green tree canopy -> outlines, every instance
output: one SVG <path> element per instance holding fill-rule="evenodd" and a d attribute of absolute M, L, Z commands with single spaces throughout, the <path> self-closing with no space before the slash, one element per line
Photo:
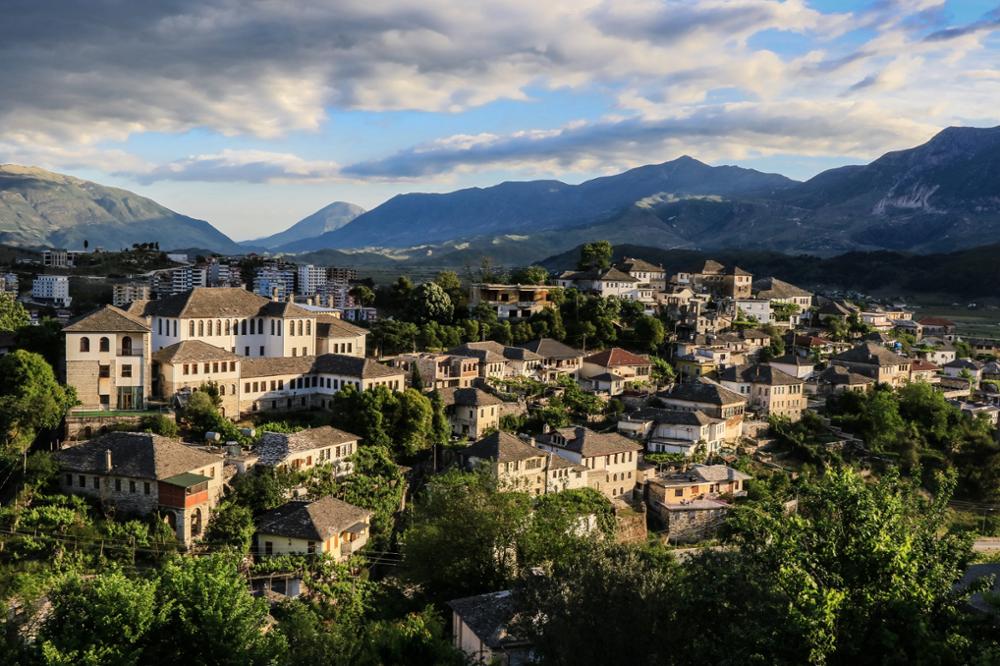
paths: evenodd
<path fill-rule="evenodd" d="M 23 327 L 27 326 L 30 322 L 29 314 L 22 304 L 15 299 L 14 296 L 6 292 L 0 292 L 0 332 L 12 332 L 17 331 Z"/>
<path fill-rule="evenodd" d="M 52 368 L 40 355 L 22 350 L 16 350 L 0 359 L 0 442 L 0 454 L 20 453 L 27 449 L 40 431 L 57 427 L 70 408 L 77 403 L 74 390 L 59 383 L 56 379 Z"/>

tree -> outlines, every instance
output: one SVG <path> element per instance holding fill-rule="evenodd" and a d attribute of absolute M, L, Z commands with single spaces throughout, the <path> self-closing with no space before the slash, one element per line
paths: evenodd
<path fill-rule="evenodd" d="M 582 542 L 563 557 L 554 561 L 551 570 L 528 576 L 516 592 L 517 604 L 524 609 L 516 630 L 530 638 L 543 663 L 556 665 L 641 664 L 671 663 L 669 655 L 677 653 L 671 646 L 684 644 L 675 641 L 671 629 L 675 614 L 671 607 L 678 574 L 670 555 L 662 550 Z M 677 662 L 686 663 L 685 658 L 676 655 Z M 722 663 L 708 660 L 702 663 Z"/>
<path fill-rule="evenodd" d="M 423 450 L 429 449 L 432 443 L 432 428 L 433 408 L 429 398 L 416 389 L 408 388 L 397 396 L 397 410 L 394 416 L 395 424 L 393 441 L 396 446 L 404 456 L 412 456 Z"/>
<path fill-rule="evenodd" d="M 548 270 L 541 266 L 536 265 L 532 265 L 514 271 L 511 276 L 511 282 L 515 284 L 530 285 L 543 285 L 547 283 L 549 276 Z"/>
<path fill-rule="evenodd" d="M 14 332 L 26 326 L 30 323 L 30 318 L 27 311 L 22 304 L 15 299 L 13 295 L 5 292 L 0 292 L 0 332 Z"/>
<path fill-rule="evenodd" d="M 374 291 L 370 287 L 360 284 L 352 287 L 349 291 L 349 295 L 359 304 L 363 306 L 371 306 L 375 301 L 376 296 Z"/>
<path fill-rule="evenodd" d="M 433 282 L 427 282 L 422 284 L 411 293 L 409 301 L 409 310 L 412 320 L 421 324 L 433 321 L 440 323 L 447 323 L 451 321 L 454 311 L 454 306 L 449 295 L 438 285 Z"/>
<path fill-rule="evenodd" d="M 62 326 L 57 320 L 46 317 L 36 325 L 26 325 L 16 331 L 16 344 L 18 348 L 42 355 L 53 368 L 61 367 L 65 357 L 65 343 L 62 331 Z"/>
<path fill-rule="evenodd" d="M 636 322 L 634 326 L 634 333 L 637 345 L 642 348 L 653 352 L 661 346 L 665 338 L 665 330 L 662 322 L 658 319 L 647 315 L 642 315 Z"/>
<path fill-rule="evenodd" d="M 110 572 L 88 580 L 73 574 L 49 595 L 52 611 L 46 616 L 37 640 L 45 662 L 51 664 L 115 664 L 130 665 L 144 663 L 143 654 L 148 634 L 157 619 L 156 600 L 156 582 L 127 576 L 119 572 Z"/>
<path fill-rule="evenodd" d="M 673 383 L 676 379 L 676 373 L 673 367 L 665 360 L 656 356 L 651 356 L 650 360 L 652 364 L 651 377 L 656 384 L 661 386 Z"/>
<path fill-rule="evenodd" d="M 463 306 L 467 301 L 467 293 L 457 273 L 453 271 L 441 271 L 435 277 L 433 281 L 439 286 L 448 294 L 456 308 Z"/>
<path fill-rule="evenodd" d="M 245 555 L 249 551 L 255 531 L 252 512 L 249 507 L 232 501 L 225 501 L 214 510 L 208 525 L 207 534 L 207 541 L 212 544 L 231 546 L 238 552 Z"/>
<path fill-rule="evenodd" d="M 269 610 L 265 599 L 254 598 L 238 568 L 236 558 L 221 553 L 201 557 L 176 559 L 167 563 L 161 572 L 159 592 L 162 608 L 148 656 L 150 663 L 184 662 L 227 665 L 271 663 L 285 646 L 279 635 L 261 632 Z"/>
<path fill-rule="evenodd" d="M 373 325 L 371 335 L 375 348 L 379 353 L 389 355 L 407 352 L 416 351 L 416 341 L 419 331 L 418 327 L 410 322 L 387 319 L 380 319 Z"/>
<path fill-rule="evenodd" d="M 404 573 L 410 580 L 423 585 L 426 593 L 433 598 L 442 601 L 505 588 L 511 583 L 517 570 L 517 539 L 530 511 L 529 497 L 521 493 L 495 491 L 496 480 L 486 473 L 468 474 L 452 470 L 434 478 L 415 502 L 411 524 L 402 537 L 402 548 L 404 555 Z"/>
<path fill-rule="evenodd" d="M 16 350 L 0 359 L 0 455 L 11 453 L 20 454 L 30 446 L 40 431 L 57 427 L 69 409 L 77 403 L 75 392 L 72 387 L 64 387 L 58 383 L 51 367 L 40 355 L 22 350 Z"/>
<path fill-rule="evenodd" d="M 594 268 L 603 269 L 610 267 L 613 254 L 613 247 L 609 241 L 604 240 L 588 243 L 582 246 L 579 267 L 581 270 L 585 270 Z"/>
<path fill-rule="evenodd" d="M 218 407 L 210 392 L 206 390 L 196 390 L 191 393 L 183 409 L 182 415 L 194 431 L 201 433 L 220 430 L 223 418 L 219 412 Z"/>

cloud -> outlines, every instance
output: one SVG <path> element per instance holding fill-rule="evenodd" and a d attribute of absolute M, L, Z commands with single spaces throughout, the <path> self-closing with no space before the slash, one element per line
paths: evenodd
<path fill-rule="evenodd" d="M 668 157 L 673 150 L 727 158 L 776 150 L 858 156 L 924 136 L 929 127 L 996 115 L 996 82 L 989 76 L 963 77 L 961 73 L 994 69 L 995 52 L 983 49 L 984 36 L 999 28 L 997 12 L 962 27 L 948 27 L 944 0 L 878 0 L 861 12 L 822 13 L 805 0 L 352 0 L 160 0 L 156 2 L 15 0 L 5 3 L 0 28 L 0 159 L 57 166 L 89 166 L 151 182 L 162 180 L 329 182 L 344 179 L 418 178 L 499 166 L 539 171 Z M 343 156 L 311 161 L 282 151 L 222 150 L 152 165 L 116 144 L 136 135 L 204 130 L 234 137 L 266 138 L 272 148 L 288 133 L 320 131 L 338 110 L 456 113 L 499 100 L 528 100 L 537 89 L 604 95 L 615 107 L 612 114 L 560 128 L 531 128 L 500 134 L 488 127 L 402 149 L 386 157 L 340 168 Z M 797 34 L 811 46 L 808 53 L 770 48 L 767 36 Z"/>
<path fill-rule="evenodd" d="M 704 159 L 783 153 L 809 155 L 869 156 L 873 150 L 885 150 L 928 138 L 936 129 L 933 125 L 885 116 L 877 106 L 860 103 L 821 103 L 800 102 L 769 104 L 741 103 L 694 107 L 677 116 L 653 119 L 638 117 L 576 124 L 554 131 L 519 132 L 501 136 L 486 134 L 474 136 L 459 135 L 400 151 L 386 158 L 347 165 L 341 173 L 361 179 L 420 179 L 462 170 L 502 167 L 518 169 L 533 164 L 560 169 L 634 166 L 637 161 L 662 161 L 688 151 Z"/>
<path fill-rule="evenodd" d="M 257 183 L 274 182 L 327 182 L 339 179 L 339 167 L 335 162 L 305 160 L 292 154 L 247 150 L 225 150 L 217 154 L 197 155 L 143 170 L 119 171 L 116 175 L 130 176 L 145 184 L 162 181 L 239 182 Z"/>

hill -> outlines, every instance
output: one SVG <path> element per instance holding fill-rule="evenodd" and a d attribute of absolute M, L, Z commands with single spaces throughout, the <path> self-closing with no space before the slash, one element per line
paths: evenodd
<path fill-rule="evenodd" d="M 984 299 L 997 298 L 996 284 L 1000 283 L 1000 243 L 951 252 L 921 255 L 891 251 L 855 252 L 824 258 L 807 255 L 793 255 L 770 251 L 727 249 L 708 251 L 674 249 L 668 250 L 636 245 L 618 245 L 613 249 L 616 262 L 625 256 L 639 258 L 664 266 L 669 273 L 697 270 L 708 259 L 715 259 L 727 265 L 738 265 L 757 276 L 777 276 L 804 288 L 823 291 L 849 290 L 875 294 L 911 295 L 946 295 L 950 298 Z M 552 271 L 576 268 L 580 248 L 574 249 L 549 258 L 539 263 Z"/>
<path fill-rule="evenodd" d="M 103 186 L 92 182 L 36 168 L 0 164 L 0 242 L 19 246 L 47 246 L 81 248 L 86 239 L 90 247 L 121 248 L 144 242 L 158 242 L 163 249 L 192 246 L 203 247 L 222 253 L 240 253 L 238 245 L 207 222 L 181 215 L 149 199 L 123 189 Z"/>
<path fill-rule="evenodd" d="M 262 238 L 241 242 L 240 245 L 246 247 L 261 248 L 269 250 L 304 239 L 316 237 L 328 232 L 337 230 L 364 213 L 366 209 L 351 203 L 338 201 L 330 204 L 302 219 L 284 231 Z"/>

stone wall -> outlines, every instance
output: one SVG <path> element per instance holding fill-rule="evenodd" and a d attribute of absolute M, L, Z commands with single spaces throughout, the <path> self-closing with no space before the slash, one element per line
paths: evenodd
<path fill-rule="evenodd" d="M 723 507 L 708 509 L 695 509 L 663 511 L 660 516 L 666 519 L 667 529 L 667 538 L 670 543 L 692 543 L 714 538 L 725 517 L 728 509 Z"/>

